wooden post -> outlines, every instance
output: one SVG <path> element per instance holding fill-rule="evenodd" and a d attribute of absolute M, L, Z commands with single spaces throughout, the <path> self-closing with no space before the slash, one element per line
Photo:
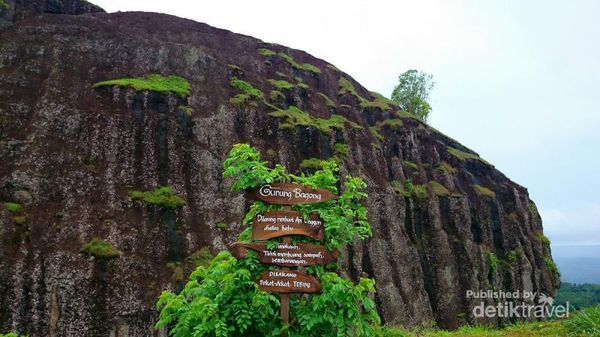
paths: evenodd
<path fill-rule="evenodd" d="M 282 321 L 282 326 L 288 326 L 289 324 L 290 301 L 290 294 L 281 294 L 281 303 L 280 314 Z M 291 237 L 285 236 L 282 241 L 285 244 L 291 244 Z M 287 331 L 282 331 L 281 337 L 287 337 L 288 335 Z M 284 206 L 284 211 L 291 211 L 291 206 Z M 288 270 L 290 269 L 284 266 L 283 270 Z"/>

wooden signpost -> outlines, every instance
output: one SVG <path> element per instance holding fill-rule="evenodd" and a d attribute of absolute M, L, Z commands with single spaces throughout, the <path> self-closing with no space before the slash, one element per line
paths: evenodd
<path fill-rule="evenodd" d="M 282 270 L 271 270 L 269 271 L 264 271 L 261 275 L 259 282 L 260 289 L 268 292 L 285 293 L 319 293 L 322 289 L 320 284 L 314 277 L 300 271 Z"/>
<path fill-rule="evenodd" d="M 282 270 L 268 270 L 261 273 L 258 283 L 262 290 L 281 294 L 281 317 L 284 325 L 289 325 L 289 293 L 317 293 L 321 291 L 322 287 L 317 279 L 301 271 L 288 269 L 288 267 L 299 267 L 328 264 L 337 260 L 338 251 L 328 251 L 325 246 L 304 243 L 292 244 L 290 235 L 300 235 L 312 238 L 319 241 L 323 240 L 324 234 L 323 220 L 316 214 L 311 214 L 306 220 L 301 212 L 291 211 L 290 205 L 317 203 L 337 199 L 336 195 L 329 191 L 291 183 L 275 183 L 265 185 L 250 194 L 253 198 L 272 204 L 285 205 L 284 210 L 267 212 L 257 215 L 253 221 L 252 236 L 253 240 L 265 240 L 278 237 L 283 237 L 282 242 L 273 250 L 267 249 L 267 244 L 251 243 L 236 243 L 231 246 L 231 251 L 234 256 L 239 259 L 246 257 L 249 249 L 259 253 L 259 261 L 263 264 L 281 266 Z M 288 336 L 283 331 L 282 336 Z"/>
<path fill-rule="evenodd" d="M 303 235 L 318 240 L 323 240 L 323 234 L 324 230 L 322 221 L 317 214 L 311 214 L 308 220 L 304 220 L 302 212 L 288 211 L 271 211 L 256 216 L 253 222 L 252 237 L 253 240 L 264 240 L 289 235 Z"/>
<path fill-rule="evenodd" d="M 259 253 L 259 261 L 264 264 L 289 267 L 293 267 L 328 264 L 337 260 L 338 251 L 330 252 L 323 246 L 301 243 L 295 245 L 282 243 L 275 250 L 268 250 L 266 244 L 258 244 L 234 243 L 230 248 L 231 252 L 237 258 L 246 258 L 248 248 Z"/>
<path fill-rule="evenodd" d="M 289 183 L 277 183 L 264 185 L 256 191 L 253 194 L 255 198 L 271 204 L 288 205 L 292 205 L 316 203 L 337 199 L 336 195 L 329 191 L 321 189 L 316 189 L 302 185 Z"/>

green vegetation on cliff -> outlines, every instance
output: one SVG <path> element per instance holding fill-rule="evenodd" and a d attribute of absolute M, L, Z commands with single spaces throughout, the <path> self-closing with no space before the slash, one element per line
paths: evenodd
<path fill-rule="evenodd" d="M 521 322 L 513 324 L 503 328 L 497 328 L 481 326 L 464 326 L 454 331 L 449 331 L 433 329 L 422 329 L 408 330 L 401 328 L 385 328 L 383 335 L 385 337 L 595 337 L 600 336 L 600 306 L 596 306 L 575 313 L 571 313 L 571 317 L 561 320 L 552 320 L 541 322 Z"/>
<path fill-rule="evenodd" d="M 491 198 L 495 198 L 496 196 L 495 192 L 494 192 L 488 188 L 481 185 L 476 184 L 474 187 L 477 193 L 484 196 Z"/>
<path fill-rule="evenodd" d="M 151 74 L 143 77 L 133 78 L 126 78 L 116 79 L 99 82 L 93 85 L 94 88 L 109 86 L 131 87 L 138 91 L 142 91 L 147 90 L 162 93 L 173 93 L 183 98 L 184 98 L 190 95 L 190 83 L 185 79 L 181 77 L 173 75 L 165 77 L 165 76 L 158 74 Z"/>
<path fill-rule="evenodd" d="M 17 213 L 21 212 L 23 208 L 22 207 L 20 204 L 12 202 L 6 202 L 5 204 L 4 202 L 4 206 L 9 212 L 13 213 Z"/>
<path fill-rule="evenodd" d="M 262 91 L 256 88 L 249 83 L 236 77 L 232 77 L 230 81 L 230 85 L 235 88 L 243 92 L 236 95 L 236 96 L 230 99 L 230 103 L 237 105 L 243 104 L 250 99 L 262 99 L 264 95 Z"/>
<path fill-rule="evenodd" d="M 172 190 L 171 187 L 165 186 L 156 189 L 152 191 L 130 191 L 129 195 L 132 200 L 139 200 L 143 201 L 148 204 L 160 206 L 165 208 L 174 209 L 180 208 L 186 205 L 186 201 Z"/>
<path fill-rule="evenodd" d="M 291 55 L 281 52 L 275 52 L 266 48 L 259 48 L 258 51 L 260 55 L 267 57 L 276 56 L 284 60 L 294 68 L 300 70 L 302 70 L 316 74 L 321 74 L 321 70 L 317 67 L 311 64 L 305 63 L 302 64 L 297 62 Z"/>
<path fill-rule="evenodd" d="M 81 252 L 92 256 L 98 259 L 109 259 L 116 258 L 120 256 L 120 252 L 113 246 L 110 243 L 98 238 L 94 238 L 88 242 L 81 248 Z"/>
<path fill-rule="evenodd" d="M 8 3 L 5 2 L 5 0 L 0 0 L 0 10 L 7 9 L 9 9 L 9 7 Z M 0 336 L 2 336 L 1 334 Z"/>
<path fill-rule="evenodd" d="M 315 118 L 295 106 L 291 106 L 287 109 L 280 109 L 273 112 L 269 113 L 270 116 L 280 118 L 284 118 L 284 122 L 280 123 L 280 127 L 284 129 L 294 128 L 300 126 L 313 127 L 326 134 L 331 133 L 333 129 L 343 129 L 347 122 L 352 128 L 361 128 L 359 125 L 346 119 L 346 118 L 340 115 L 332 115 L 329 119 L 319 118 Z"/>

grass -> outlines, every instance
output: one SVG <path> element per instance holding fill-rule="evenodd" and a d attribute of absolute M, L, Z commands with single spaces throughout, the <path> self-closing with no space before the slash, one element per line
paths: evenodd
<path fill-rule="evenodd" d="M 269 96 L 272 102 L 273 101 L 277 101 L 281 99 L 285 99 L 286 97 L 283 93 L 277 90 L 271 90 Z"/>
<path fill-rule="evenodd" d="M 85 254 L 90 255 L 97 259 L 110 259 L 119 257 L 121 253 L 113 246 L 110 243 L 98 238 L 94 238 L 88 242 L 82 247 L 80 251 Z"/>
<path fill-rule="evenodd" d="M 432 328 L 409 330 L 399 327 L 385 327 L 383 330 L 383 337 L 567 337 L 596 337 L 600 336 L 600 305 L 573 313 L 570 317 L 560 320 L 551 320 L 540 322 L 520 322 L 500 328 L 481 326 L 464 326 L 456 330 L 452 331 L 441 330 Z"/>
<path fill-rule="evenodd" d="M 0 9 L 5 9 L 3 10 L 9 9 L 9 7 L 8 2 L 7 4 L 4 0 L 0 0 Z"/>
<path fill-rule="evenodd" d="M 406 160 L 402 163 L 404 163 L 404 165 L 414 170 L 419 170 L 419 166 L 416 163 Z"/>
<path fill-rule="evenodd" d="M 387 119 L 377 123 L 377 125 L 381 128 L 388 128 L 396 130 L 400 130 L 403 126 L 403 123 L 401 119 Z"/>
<path fill-rule="evenodd" d="M 190 83 L 185 79 L 181 77 L 172 75 L 167 77 L 159 74 L 151 74 L 143 77 L 133 78 L 122 78 L 99 82 L 93 85 L 94 88 L 109 86 L 131 87 L 138 91 L 142 91 L 147 90 L 162 93 L 173 93 L 183 98 L 184 98 L 190 95 Z"/>
<path fill-rule="evenodd" d="M 462 151 L 458 149 L 452 147 L 448 147 L 447 149 L 449 154 L 450 154 L 455 157 L 461 161 L 472 160 L 479 161 L 487 165 L 492 166 L 491 164 L 475 154 Z"/>
<path fill-rule="evenodd" d="M 227 225 L 229 224 L 224 223 L 220 223 L 216 225 L 217 228 L 224 231 L 225 230 L 227 230 L 229 226 Z"/>
<path fill-rule="evenodd" d="M 473 186 L 478 194 L 479 193 L 481 195 L 492 198 L 495 198 L 496 196 L 495 192 L 483 186 L 477 184 Z"/>
<path fill-rule="evenodd" d="M 27 221 L 27 220 L 26 216 L 14 216 L 12 219 L 14 223 L 18 225 L 22 225 L 26 223 Z"/>
<path fill-rule="evenodd" d="M 182 105 L 181 105 L 177 108 L 181 111 L 184 112 L 187 116 L 191 116 L 193 112 L 193 110 L 190 106 Z"/>
<path fill-rule="evenodd" d="M 313 127 L 326 134 L 331 133 L 333 129 L 343 129 L 347 122 L 352 128 L 362 128 L 357 124 L 348 120 L 344 117 L 339 115 L 333 115 L 328 119 L 318 118 L 314 118 L 307 113 L 295 106 L 291 106 L 287 109 L 280 109 L 273 112 L 269 113 L 270 116 L 285 119 L 280 125 L 281 128 L 286 129 L 294 128 L 298 126 L 302 126 Z"/>
<path fill-rule="evenodd" d="M 372 135 L 381 142 L 383 142 L 385 139 L 383 135 L 381 134 L 380 129 L 376 126 L 371 126 L 373 127 L 369 127 L 369 130 Z"/>
<path fill-rule="evenodd" d="M 273 51 L 266 48 L 260 48 L 259 50 L 258 48 L 258 53 L 263 56 L 268 57 L 276 55 L 276 52 Z"/>
<path fill-rule="evenodd" d="M 401 183 L 397 180 L 393 180 L 391 183 L 392 188 L 396 193 L 404 195 L 406 197 L 410 197 L 411 195 L 411 193 L 405 190 Z"/>
<path fill-rule="evenodd" d="M 281 80 L 269 79 L 268 81 L 275 89 L 280 90 L 290 90 L 294 88 L 294 84 L 291 83 L 285 80 Z"/>
<path fill-rule="evenodd" d="M 486 253 L 487 257 L 487 261 L 490 269 L 489 270 L 489 275 L 493 275 L 498 270 L 499 260 L 495 253 L 492 252 L 488 252 Z"/>
<path fill-rule="evenodd" d="M 209 266 L 214 257 L 210 252 L 208 248 L 204 247 L 198 250 L 188 257 L 188 259 L 193 265 L 197 266 L 201 266 L 205 267 Z"/>
<path fill-rule="evenodd" d="M 236 96 L 230 99 L 230 103 L 237 105 L 244 104 L 247 100 L 254 99 L 262 99 L 264 95 L 262 91 L 256 88 L 249 83 L 236 77 L 232 77 L 230 81 L 230 85 L 235 88 L 243 92 L 236 95 Z"/>
<path fill-rule="evenodd" d="M 431 181 L 427 183 L 429 186 L 437 196 L 442 197 L 448 197 L 452 195 L 452 193 L 444 186 L 436 181 Z"/>
<path fill-rule="evenodd" d="M 323 165 L 324 161 L 320 159 L 316 158 L 308 158 L 310 159 L 306 159 L 301 162 L 300 167 L 302 169 L 306 169 L 319 170 L 323 168 Z"/>
<path fill-rule="evenodd" d="M 313 73 L 314 74 L 321 74 L 321 70 L 317 67 L 311 64 L 307 63 L 298 63 L 291 55 L 281 52 L 275 52 L 271 50 L 264 48 L 260 48 L 258 51 L 260 55 L 267 57 L 276 56 L 282 59 L 292 66 L 293 68 Z"/>
<path fill-rule="evenodd" d="M 319 92 L 318 95 L 321 96 L 325 103 L 328 108 L 337 108 L 337 104 L 329 97 L 326 94 Z"/>
<path fill-rule="evenodd" d="M 129 195 L 132 200 L 139 200 L 143 201 L 148 204 L 160 206 L 165 208 L 174 209 L 180 208 L 186 205 L 186 201 L 181 197 L 174 193 L 171 188 L 172 187 L 164 186 L 156 189 L 152 191 L 130 191 Z"/>
<path fill-rule="evenodd" d="M 549 238 L 546 237 L 541 230 L 537 230 L 539 231 L 535 231 L 534 234 L 535 238 L 545 246 L 549 247 L 551 242 L 550 242 Z"/>
<path fill-rule="evenodd" d="M 544 261 L 547 268 L 555 275 L 560 274 L 559 270 L 556 264 L 550 257 L 546 256 L 545 258 L 544 256 Z"/>
<path fill-rule="evenodd" d="M 12 202 L 5 202 L 4 205 L 5 209 L 12 213 L 20 213 L 23 209 L 23 208 L 20 204 Z"/>
<path fill-rule="evenodd" d="M 444 161 L 442 161 L 437 167 L 436 165 L 436 170 L 440 171 L 441 172 L 446 173 L 450 175 L 455 175 L 458 171 L 457 169 L 453 167 L 448 163 Z"/>
<path fill-rule="evenodd" d="M 339 159 L 345 159 L 347 156 L 349 152 L 349 145 L 341 143 L 335 143 L 333 147 L 334 152 L 334 156 Z"/>

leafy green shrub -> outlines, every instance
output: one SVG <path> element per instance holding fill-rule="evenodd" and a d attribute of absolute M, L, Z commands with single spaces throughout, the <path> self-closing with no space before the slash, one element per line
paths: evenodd
<path fill-rule="evenodd" d="M 4 205 L 5 209 L 12 213 L 20 213 L 23 209 L 23 208 L 20 204 L 12 202 L 5 202 Z"/>
<path fill-rule="evenodd" d="M 484 196 L 492 198 L 495 198 L 496 196 L 495 192 L 483 186 L 476 184 L 475 183 L 474 187 L 477 193 L 478 193 Z"/>
<path fill-rule="evenodd" d="M 183 98 L 184 98 L 190 95 L 190 83 L 185 79 L 181 77 L 172 75 L 167 77 L 157 74 L 151 74 L 146 76 L 137 78 L 123 78 L 99 82 L 93 85 L 94 88 L 108 86 L 132 87 L 137 91 L 147 90 L 162 93 L 173 93 Z"/>
<path fill-rule="evenodd" d="M 28 337 L 26 336 L 21 336 L 16 333 L 12 332 L 10 333 L 4 334 L 0 333 L 0 337 Z M 2 1 L 4 0 L 0 0 L 0 9 L 2 7 L 1 5 L 1 1 Z"/>
<path fill-rule="evenodd" d="M 80 252 L 85 254 L 90 255 L 97 259 L 111 259 L 116 258 L 120 256 L 120 252 L 113 246 L 110 243 L 98 238 L 94 238 L 87 243 L 81 248 Z"/>
<path fill-rule="evenodd" d="M 180 294 L 164 291 L 156 305 L 160 313 L 156 327 L 170 327 L 171 334 L 176 337 L 191 336 L 256 336 L 279 337 L 283 330 L 296 337 L 321 336 L 376 336 L 381 334 L 380 321 L 373 301 L 368 294 L 375 292 L 373 280 L 362 278 L 357 285 L 322 266 L 307 267 L 305 271 L 320 279 L 323 289 L 322 293 L 309 296 L 290 294 L 290 316 L 294 318 L 288 326 L 282 326 L 279 314 L 280 299 L 278 295 L 261 291 L 256 281 L 261 272 L 271 267 L 259 263 L 257 252 L 249 251 L 247 258 L 238 260 L 228 252 L 220 252 L 207 267 L 198 267 L 192 274 L 189 281 Z M 283 182 L 292 182 L 325 189 L 338 193 L 337 165 L 331 161 L 324 162 L 323 169 L 309 176 L 290 175 L 281 164 L 269 169 L 257 150 L 245 144 L 236 144 L 223 164 L 225 177 L 233 178 L 232 187 L 234 191 L 253 189 L 266 183 Z M 344 189 L 338 199 L 315 204 L 297 205 L 292 208 L 305 214 L 317 212 L 325 224 L 325 245 L 330 249 L 338 249 L 354 240 L 355 236 L 362 238 L 372 235 L 362 200 L 366 199 L 365 184 L 360 178 L 346 176 Z M 239 241 L 250 240 L 251 222 L 255 215 L 281 206 L 255 201 L 243 221 L 248 227 L 240 236 Z M 297 238 L 301 241 L 317 243 L 309 238 Z"/>
<path fill-rule="evenodd" d="M 140 200 L 146 203 L 151 205 L 155 205 L 170 209 L 176 209 L 181 208 L 186 205 L 186 201 L 181 197 L 176 194 L 170 187 L 166 186 L 162 186 L 152 191 L 130 191 L 129 195 L 132 200 Z"/>
<path fill-rule="evenodd" d="M 489 270 L 489 275 L 494 275 L 498 269 L 499 261 L 499 260 L 494 252 L 489 251 L 486 253 Z"/>

